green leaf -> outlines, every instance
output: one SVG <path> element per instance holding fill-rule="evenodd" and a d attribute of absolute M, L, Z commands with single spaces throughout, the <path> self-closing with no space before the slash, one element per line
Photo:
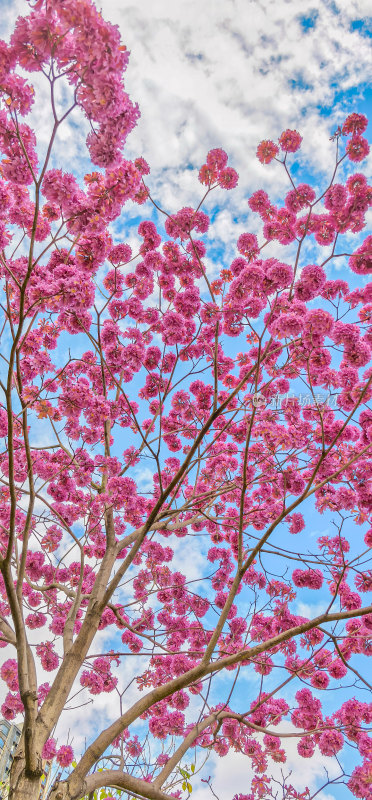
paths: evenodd
<path fill-rule="evenodd" d="M 190 794 L 192 793 L 192 787 L 190 783 L 188 781 L 187 784 L 187 788 Z"/>
<path fill-rule="evenodd" d="M 192 764 L 191 767 L 191 771 L 194 775 L 195 769 L 195 764 Z"/>

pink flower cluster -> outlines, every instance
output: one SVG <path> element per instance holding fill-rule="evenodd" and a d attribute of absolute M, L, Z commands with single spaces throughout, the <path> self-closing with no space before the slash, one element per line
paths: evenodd
<path fill-rule="evenodd" d="M 279 138 L 279 147 L 274 142 L 270 140 L 263 140 L 259 145 L 257 149 L 257 157 L 261 163 L 266 164 L 270 163 L 273 159 L 277 157 L 280 148 L 283 152 L 296 152 L 300 147 L 302 140 L 302 136 L 295 130 L 286 129 L 288 130 L 283 131 Z"/>
<path fill-rule="evenodd" d="M 111 659 L 106 657 L 98 657 L 92 661 L 92 670 L 86 670 L 82 672 L 80 679 L 81 685 L 87 688 L 92 695 L 99 694 L 103 692 L 111 692 L 116 687 L 118 680 L 111 674 Z"/>
<path fill-rule="evenodd" d="M 323 583 L 323 575 L 320 569 L 310 569 L 305 570 L 295 569 L 292 574 L 292 578 L 294 583 L 297 587 L 305 587 L 316 590 L 321 588 Z"/>
<path fill-rule="evenodd" d="M 201 166 L 199 173 L 199 181 L 210 189 L 217 185 L 224 189 L 229 190 L 235 188 L 238 182 L 238 173 L 232 168 L 227 166 L 228 158 L 226 153 L 221 149 L 214 149 L 208 152 L 206 159 L 206 163 Z"/>
<path fill-rule="evenodd" d="M 74 753 L 72 747 L 68 745 L 62 745 L 58 750 L 55 738 L 49 738 L 45 743 L 42 752 L 42 758 L 47 761 L 51 761 L 55 758 L 58 764 L 63 768 L 69 767 L 73 761 L 74 757 Z"/>

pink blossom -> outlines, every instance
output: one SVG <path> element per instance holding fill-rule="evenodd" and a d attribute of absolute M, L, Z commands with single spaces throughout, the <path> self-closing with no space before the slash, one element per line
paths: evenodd
<path fill-rule="evenodd" d="M 1 678 L 5 681 L 9 689 L 14 692 L 18 690 L 18 670 L 17 661 L 14 659 L 9 659 L 3 663 L 0 670 L 0 674 Z"/>
<path fill-rule="evenodd" d="M 131 257 L 132 253 L 131 249 L 129 245 L 123 244 L 119 244 L 112 248 L 108 256 L 109 260 L 116 265 L 120 263 L 125 263 L 129 261 Z"/>
<path fill-rule="evenodd" d="M 252 195 L 248 201 L 248 205 L 250 209 L 254 212 L 260 213 L 266 209 L 270 206 L 270 202 L 269 197 L 266 192 L 262 190 L 259 190 L 252 194 Z"/>
<path fill-rule="evenodd" d="M 4 702 L 1 706 L 1 711 L 3 716 L 8 720 L 12 720 L 19 714 L 24 712 L 24 707 L 22 701 L 18 692 L 13 694 L 9 691 L 5 698 Z"/>
<path fill-rule="evenodd" d="M 163 753 L 159 755 L 156 760 L 158 765 L 160 766 L 164 766 L 169 760 L 169 758 L 171 757 L 164 753 Z"/>
<path fill-rule="evenodd" d="M 56 742 L 54 738 L 49 738 L 45 743 L 43 747 L 42 754 L 42 758 L 46 760 L 50 760 L 50 761 L 55 757 L 57 753 L 57 749 Z"/>
<path fill-rule="evenodd" d="M 347 785 L 353 795 L 364 800 L 369 800 L 370 796 L 370 788 L 372 781 L 372 762 L 368 761 L 361 766 L 357 766 L 353 771 L 350 779 Z"/>
<path fill-rule="evenodd" d="M 308 184 L 300 184 L 294 189 L 287 193 L 285 200 L 286 207 L 291 211 L 297 214 L 300 210 L 313 202 L 316 196 L 315 191 Z"/>
<path fill-rule="evenodd" d="M 286 152 L 296 152 L 300 147 L 302 140 L 302 138 L 299 133 L 295 130 L 290 130 L 288 129 L 283 132 L 279 138 L 279 144 L 282 150 Z"/>
<path fill-rule="evenodd" d="M 370 149 L 369 147 L 368 140 L 358 135 L 353 135 L 351 139 L 347 142 L 346 151 L 350 160 L 354 162 L 358 162 L 363 160 L 368 154 Z"/>
<path fill-rule="evenodd" d="M 367 118 L 365 115 L 354 112 L 348 116 L 343 124 L 342 129 L 342 133 L 345 135 L 353 134 L 353 135 L 362 133 L 366 130 L 368 122 Z"/>
<path fill-rule="evenodd" d="M 368 236 L 363 244 L 353 254 L 350 258 L 349 261 L 350 268 L 357 274 L 367 274 L 372 272 L 372 236 Z"/>
<path fill-rule="evenodd" d="M 331 756 L 338 752 L 342 749 L 344 742 L 344 738 L 341 732 L 337 730 L 329 730 L 323 732 L 320 736 L 318 745 L 320 750 L 322 754 L 327 756 Z"/>
<path fill-rule="evenodd" d="M 219 173 L 218 182 L 220 187 L 229 190 L 235 188 L 237 185 L 239 177 L 235 169 L 231 168 L 232 167 L 228 167 L 224 169 Z"/>
<path fill-rule="evenodd" d="M 296 512 L 286 518 L 290 523 L 289 529 L 292 534 L 296 534 L 305 528 L 305 523 L 302 514 Z"/>
<path fill-rule="evenodd" d="M 74 758 L 74 755 L 72 747 L 67 745 L 62 745 L 56 753 L 56 759 L 59 765 L 63 768 L 69 767 Z"/>
<path fill-rule="evenodd" d="M 292 574 L 293 580 L 296 586 L 301 587 L 305 587 L 316 590 L 322 587 L 323 581 L 323 576 L 322 572 L 318 569 L 313 569 L 309 568 L 311 569 L 305 570 L 295 569 Z"/>
<path fill-rule="evenodd" d="M 348 191 L 351 195 L 357 195 L 361 192 L 364 193 L 367 188 L 367 182 L 366 178 L 363 174 L 359 173 L 355 173 L 348 177 L 346 183 L 346 187 Z"/>
<path fill-rule="evenodd" d="M 307 736 L 300 739 L 297 746 L 298 753 L 304 758 L 310 758 L 314 755 L 315 749 L 315 744 L 313 738 L 309 736 Z"/>
<path fill-rule="evenodd" d="M 273 141 L 269 140 L 263 140 L 258 146 L 256 154 L 259 161 L 264 164 L 268 164 L 275 158 L 279 151 L 278 147 Z"/>
<path fill-rule="evenodd" d="M 47 643 L 40 644 L 36 646 L 36 652 L 40 658 L 43 669 L 47 671 L 53 671 L 58 667 L 59 663 L 59 659 L 57 655 L 53 649 L 53 645 L 49 642 L 45 642 Z"/>
<path fill-rule="evenodd" d="M 226 152 L 220 148 L 216 148 L 209 151 L 206 158 L 206 163 L 209 169 L 218 171 L 222 170 L 226 167 L 228 159 Z"/>
<path fill-rule="evenodd" d="M 311 678 L 311 685 L 315 688 L 325 690 L 329 684 L 329 679 L 325 672 L 320 671 L 316 671 Z"/>
<path fill-rule="evenodd" d="M 325 206 L 328 210 L 336 210 L 344 206 L 347 198 L 347 193 L 345 187 L 340 184 L 334 184 L 327 192 L 325 196 L 324 202 Z"/>
<path fill-rule="evenodd" d="M 259 250 L 258 245 L 257 238 L 254 234 L 244 233 L 239 236 L 238 240 L 237 245 L 239 252 L 247 258 L 251 259 L 258 254 Z"/>

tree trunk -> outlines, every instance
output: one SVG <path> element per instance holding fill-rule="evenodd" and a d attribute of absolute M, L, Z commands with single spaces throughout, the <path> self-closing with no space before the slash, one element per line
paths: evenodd
<path fill-rule="evenodd" d="M 16 782 L 10 784 L 9 793 L 9 800 L 39 800 L 40 786 L 40 777 L 36 778 L 30 778 L 25 776 L 25 774 L 20 774 Z"/>
<path fill-rule="evenodd" d="M 9 800 L 39 800 L 41 780 L 43 773 L 42 766 L 32 775 L 26 775 L 23 754 L 18 756 L 16 754 L 12 765 L 10 775 L 9 794 L 8 796 Z"/>

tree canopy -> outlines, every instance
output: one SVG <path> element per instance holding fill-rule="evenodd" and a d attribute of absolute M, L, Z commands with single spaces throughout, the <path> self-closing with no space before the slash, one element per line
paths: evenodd
<path fill-rule="evenodd" d="M 371 489 L 372 397 L 371 378 L 371 236 L 361 240 L 372 192 L 364 175 L 351 169 L 368 155 L 365 115 L 352 112 L 333 134 L 335 159 L 323 188 L 297 181 L 290 167 L 303 139 L 295 129 L 284 130 L 277 142 L 263 140 L 256 150 L 262 165 L 273 161 L 288 174 L 288 191 L 279 206 L 260 188 L 248 200 L 253 230 L 238 235 L 233 263 L 217 263 L 213 251 L 213 204 L 236 186 L 239 176 L 220 147 L 209 151 L 198 175 L 201 186 L 199 205 L 169 212 L 151 193 L 150 169 L 144 158 L 125 159 L 125 141 L 140 115 L 122 83 L 129 56 L 116 27 L 105 21 L 90 0 L 37 0 L 29 14 L 18 19 L 9 43 L 0 42 L 0 270 L 1 275 L 0 492 L 0 643 L 5 655 L 0 672 L 8 692 L 1 708 L 6 720 L 23 718 L 23 730 L 10 775 L 9 800 L 37 800 L 45 759 L 57 764 L 48 800 L 120 797 L 165 800 L 188 797 L 200 776 L 216 797 L 218 790 L 204 765 L 207 754 L 243 753 L 247 760 L 247 788 L 233 800 L 310 800 L 307 786 L 293 786 L 285 767 L 288 741 L 295 739 L 299 757 L 315 760 L 320 754 L 339 765 L 329 783 L 346 785 L 354 797 L 370 799 L 372 779 L 371 705 L 365 663 L 372 650 Z M 58 725 L 72 705 L 93 702 L 104 693 L 115 698 L 108 721 L 95 727 L 83 750 L 60 736 Z M 89 128 L 81 172 L 73 174 L 57 141 L 61 126 L 77 111 Z M 44 150 L 25 118 L 41 101 L 48 87 L 51 135 Z M 131 246 L 125 242 L 119 220 L 135 219 Z M 348 265 L 341 280 L 327 274 L 338 258 Z M 322 513 L 326 532 L 313 536 Z"/>

